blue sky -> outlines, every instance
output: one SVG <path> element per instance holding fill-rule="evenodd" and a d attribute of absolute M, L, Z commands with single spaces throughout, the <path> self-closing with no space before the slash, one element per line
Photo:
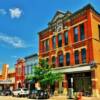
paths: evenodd
<path fill-rule="evenodd" d="M 91 3 L 94 7 L 96 10 L 100 12 L 100 0 L 0 0 L 0 69 L 2 66 L 2 64 L 6 63 L 10 65 L 10 67 L 14 67 L 15 62 L 16 64 L 16 59 L 18 59 L 20 57 L 24 57 L 34 53 L 38 52 L 38 37 L 37 33 L 43 29 L 46 28 L 48 23 L 52 18 L 58 9 L 66 12 L 68 10 L 74 12 L 86 5 L 86 4 Z"/>

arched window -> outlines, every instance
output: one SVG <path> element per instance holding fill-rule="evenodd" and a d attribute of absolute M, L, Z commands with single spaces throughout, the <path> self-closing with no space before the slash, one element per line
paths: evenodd
<path fill-rule="evenodd" d="M 81 51 L 82 63 L 86 63 L 86 49 L 84 48 L 82 49 L 81 50 Z"/>
<path fill-rule="evenodd" d="M 74 52 L 75 64 L 79 64 L 79 51 L 77 50 Z"/>
<path fill-rule="evenodd" d="M 59 67 L 62 67 L 63 65 L 64 60 L 63 62 L 64 59 L 63 58 L 63 54 L 62 54 L 60 55 L 59 56 Z"/>
<path fill-rule="evenodd" d="M 70 64 L 70 53 L 66 53 L 66 65 L 69 66 Z"/>

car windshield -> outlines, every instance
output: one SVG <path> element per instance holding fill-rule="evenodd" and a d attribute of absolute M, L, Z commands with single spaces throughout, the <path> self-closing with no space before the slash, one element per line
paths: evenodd
<path fill-rule="evenodd" d="M 20 91 L 22 89 L 16 89 L 18 90 L 14 90 L 16 91 Z"/>
<path fill-rule="evenodd" d="M 37 93 L 37 90 L 32 90 L 32 93 Z"/>
<path fill-rule="evenodd" d="M 29 89 L 24 89 L 22 90 L 27 91 Z"/>

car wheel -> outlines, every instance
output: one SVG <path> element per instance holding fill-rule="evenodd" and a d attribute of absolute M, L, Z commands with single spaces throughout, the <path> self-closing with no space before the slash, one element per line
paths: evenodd
<path fill-rule="evenodd" d="M 20 97 L 20 94 L 18 94 L 18 97 Z"/>
<path fill-rule="evenodd" d="M 34 98 L 38 99 L 40 98 L 36 95 L 36 97 Z"/>

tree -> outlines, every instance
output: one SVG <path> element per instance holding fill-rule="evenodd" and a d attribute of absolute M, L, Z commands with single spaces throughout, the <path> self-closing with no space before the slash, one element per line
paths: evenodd
<path fill-rule="evenodd" d="M 49 86 L 54 84 L 56 80 L 57 81 L 63 80 L 62 79 L 62 75 L 58 73 L 54 73 L 53 69 L 52 68 L 46 61 L 47 60 L 40 60 L 39 65 L 40 66 L 37 66 L 33 67 L 34 73 L 34 78 L 37 79 L 37 80 L 41 85 L 42 88 L 47 88 L 48 86 L 49 84 Z"/>

